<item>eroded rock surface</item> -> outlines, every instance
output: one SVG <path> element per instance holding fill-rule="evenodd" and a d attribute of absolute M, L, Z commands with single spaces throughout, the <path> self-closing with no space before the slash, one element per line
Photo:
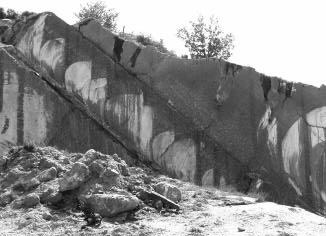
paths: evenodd
<path fill-rule="evenodd" d="M 159 53 L 152 47 L 143 47 L 118 37 L 100 26 L 95 20 L 88 20 L 72 28 L 53 14 L 47 12 L 32 17 L 23 22 L 18 22 L 7 29 L 2 38 L 4 42 L 13 46 L 1 45 L 0 50 L 1 89 L 0 124 L 0 150 L 7 150 L 12 145 L 31 140 L 38 144 L 45 142 L 73 151 L 85 152 L 92 147 L 105 153 L 112 149 L 127 160 L 135 159 L 148 162 L 152 167 L 164 171 L 171 176 L 198 184 L 211 186 L 240 185 L 245 192 L 249 189 L 252 182 L 247 173 L 255 172 L 264 183 L 264 189 L 271 193 L 273 200 L 294 204 L 302 202 L 313 209 L 324 213 L 326 206 L 326 168 L 324 164 L 326 93 L 325 85 L 319 88 L 263 75 L 250 68 L 237 65 L 221 60 L 186 60 Z M 125 171 L 124 163 L 98 175 L 104 183 L 119 185 L 117 175 Z M 37 157 L 27 158 L 22 171 L 28 171 L 38 162 Z M 93 169 L 105 167 L 100 159 L 92 164 Z M 44 168 L 56 167 L 59 176 L 65 169 L 47 163 Z M 7 164 L 3 158 L 2 167 Z"/>

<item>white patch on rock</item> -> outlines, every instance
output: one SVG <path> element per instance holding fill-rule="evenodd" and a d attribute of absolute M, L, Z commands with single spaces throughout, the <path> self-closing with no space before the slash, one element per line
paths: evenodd
<path fill-rule="evenodd" d="M 207 170 L 204 174 L 202 178 L 202 185 L 205 186 L 214 186 L 214 169 L 211 169 Z"/>
<path fill-rule="evenodd" d="M 140 126 L 140 145 L 141 149 L 145 152 L 150 156 L 151 152 L 150 151 L 150 142 L 152 137 L 153 123 L 153 115 L 152 108 L 149 106 L 142 105 L 141 107 L 140 120 L 141 121 Z"/>
<path fill-rule="evenodd" d="M 18 78 L 15 72 L 4 71 L 3 76 L 3 91 L 2 110 L 0 113 L 0 153 L 5 152 L 11 145 L 15 145 L 17 142 L 17 115 L 18 93 Z"/>
<path fill-rule="evenodd" d="M 277 157 L 277 121 L 275 117 L 272 121 L 270 121 L 271 113 L 271 108 L 268 106 L 265 113 L 261 119 L 258 126 L 257 135 L 258 140 L 260 137 L 260 133 L 264 130 L 268 131 L 267 132 L 267 145 L 270 153 L 272 157 Z"/>
<path fill-rule="evenodd" d="M 188 138 L 189 139 L 185 139 L 178 141 L 174 142 L 168 149 L 162 157 L 161 163 L 165 166 L 165 168 L 168 172 L 173 173 L 180 179 L 187 181 L 194 182 L 194 178 L 196 169 L 196 151 L 195 144 L 193 140 Z"/>
<path fill-rule="evenodd" d="M 313 110 L 306 114 L 306 120 L 309 125 L 311 129 L 311 143 L 313 149 L 317 144 L 325 142 L 324 127 L 326 128 L 326 106 L 325 106 Z"/>
<path fill-rule="evenodd" d="M 23 37 L 16 46 L 16 48 L 22 52 L 26 57 L 30 58 L 34 57 L 33 56 L 38 58 L 42 43 L 43 39 L 45 20 L 47 18 L 47 14 L 43 14 L 38 17 L 38 18 L 34 24 L 30 27 L 29 27 L 27 31 Z"/>
<path fill-rule="evenodd" d="M 290 172 L 295 170 L 299 175 L 299 161 L 302 153 L 303 147 L 301 143 L 300 142 L 300 137 L 299 137 L 301 129 L 300 130 L 302 119 L 300 118 L 290 127 L 285 136 L 282 142 L 282 151 L 283 163 L 285 171 L 289 174 L 295 174 Z"/>
<path fill-rule="evenodd" d="M 324 202 L 326 202 L 326 195 L 325 191 L 321 191 L 321 197 Z"/>
<path fill-rule="evenodd" d="M 93 102 L 94 103 L 96 103 L 101 100 L 105 100 L 106 98 L 106 91 L 107 79 L 105 78 L 98 78 L 100 79 L 91 80 L 89 90 L 89 100 Z"/>
<path fill-rule="evenodd" d="M 153 160 L 158 164 L 160 164 L 160 158 L 161 156 L 174 141 L 175 136 L 174 131 L 165 131 L 155 136 L 155 137 L 153 140 L 152 146 L 153 154 Z"/>
<path fill-rule="evenodd" d="M 306 124 L 304 124 L 302 118 L 300 118 L 290 127 L 285 136 L 282 142 L 282 152 L 283 164 L 285 172 L 288 173 L 291 179 L 300 190 L 300 191 L 304 193 L 306 185 L 304 163 L 302 158 L 304 158 L 303 153 L 304 143 L 302 142 L 307 142 L 307 140 L 303 140 L 299 137 L 302 131 L 302 126 Z"/>
<path fill-rule="evenodd" d="M 272 122 L 267 126 L 268 138 L 268 146 L 270 153 L 271 151 L 272 156 L 277 156 L 277 121 L 275 117 Z"/>
<path fill-rule="evenodd" d="M 66 89 L 70 92 L 74 92 L 80 95 L 82 98 L 87 99 L 90 85 L 91 77 L 91 69 L 92 65 L 91 61 L 80 61 L 72 64 L 68 67 L 65 73 L 65 81 Z"/>
<path fill-rule="evenodd" d="M 325 189 L 326 191 L 325 185 L 320 181 L 326 173 L 325 164 L 325 137 L 326 117 L 326 105 L 313 110 L 306 114 L 306 120 L 309 125 L 308 129 L 310 132 L 310 137 L 311 147 L 310 154 L 311 174 L 310 178 L 312 183 L 313 189 L 313 193 L 316 199 L 320 199 L 325 202 L 326 200 Z"/>
<path fill-rule="evenodd" d="M 292 179 L 288 178 L 288 181 L 295 190 L 298 195 L 301 196 L 302 196 L 302 191 L 301 193 L 300 189 L 295 183 Z"/>
<path fill-rule="evenodd" d="M 306 119 L 309 125 L 314 126 L 325 127 L 326 129 L 326 106 L 324 106 L 315 109 L 306 114 Z"/>
<path fill-rule="evenodd" d="M 73 63 L 69 66 L 65 73 L 65 81 L 66 89 L 70 92 L 76 93 L 82 97 L 85 101 L 89 100 L 93 103 L 103 102 L 106 98 L 106 88 L 107 82 L 106 78 L 92 79 L 91 77 L 92 65 L 92 61 L 81 61 Z"/>
<path fill-rule="evenodd" d="M 310 131 L 311 145 L 313 149 L 317 144 L 322 143 L 326 141 L 325 138 L 324 128 L 316 127 L 310 127 Z"/>
<path fill-rule="evenodd" d="M 144 100 L 142 92 L 141 94 L 123 94 L 118 96 L 114 98 L 114 101 L 108 99 L 106 106 L 106 111 L 113 114 L 118 124 L 126 125 L 133 138 L 135 143 L 139 146 L 142 151 L 150 157 L 151 152 L 150 143 L 152 137 L 153 121 L 153 112 L 151 107 L 144 105 Z"/>
<path fill-rule="evenodd" d="M 20 51 L 29 59 L 33 62 L 33 58 L 39 61 L 40 64 L 44 64 L 48 66 L 54 72 L 58 65 L 63 65 L 64 59 L 65 40 L 62 38 L 60 38 L 49 40 L 42 45 L 44 40 L 45 24 L 46 19 L 48 15 L 46 14 L 42 14 L 31 27 L 29 27 L 27 31 L 23 37 L 15 47 Z"/>
<path fill-rule="evenodd" d="M 47 137 L 47 121 L 52 117 L 47 111 L 44 104 L 44 97 L 40 95 L 33 89 L 29 89 L 30 92 L 24 94 L 24 103 L 23 107 L 24 113 L 24 142 L 32 142 L 38 145 L 43 144 Z M 27 90 L 25 87 L 25 91 Z"/>
<path fill-rule="evenodd" d="M 40 50 L 39 55 L 40 56 L 35 55 L 40 61 L 51 68 L 54 73 L 56 68 L 59 65 L 63 66 L 64 59 L 65 41 L 63 38 L 58 38 L 53 40 L 49 40 L 44 44 Z"/>

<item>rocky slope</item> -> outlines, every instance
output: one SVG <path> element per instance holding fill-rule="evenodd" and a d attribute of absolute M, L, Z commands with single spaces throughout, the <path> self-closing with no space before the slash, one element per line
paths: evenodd
<path fill-rule="evenodd" d="M 116 154 L 108 156 L 90 149 L 85 154 L 63 152 L 51 147 L 36 147 L 31 145 L 10 148 L 9 152 L 0 157 L 0 184 L 1 188 L 0 199 L 0 235 L 7 235 L 284 235 L 324 235 L 326 228 L 326 219 L 297 207 L 290 207 L 268 202 L 262 202 L 263 193 L 251 194 L 251 198 L 236 192 L 224 191 L 211 188 L 205 188 L 170 178 L 153 171 L 145 166 L 129 166 L 120 158 Z M 96 223 L 92 222 L 96 217 L 100 221 Z"/>

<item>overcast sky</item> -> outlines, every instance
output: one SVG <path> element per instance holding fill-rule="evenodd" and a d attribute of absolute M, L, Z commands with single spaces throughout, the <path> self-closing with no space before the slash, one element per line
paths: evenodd
<path fill-rule="evenodd" d="M 271 76 L 277 76 L 287 80 L 297 81 L 318 86 L 326 82 L 325 70 L 326 66 L 326 0 L 320 0 L 196 0 L 166 0 L 162 1 L 148 0 L 104 0 L 110 8 L 114 8 L 119 13 L 118 24 L 119 31 L 124 25 L 126 32 L 142 33 L 149 34 L 155 39 L 163 39 L 167 48 L 174 51 L 179 55 L 187 52 L 182 43 L 176 36 L 177 28 L 186 25 L 190 20 L 194 20 L 200 14 L 208 17 L 213 14 L 219 18 L 221 25 L 225 32 L 231 32 L 235 38 L 235 48 L 229 61 L 242 65 L 254 67 L 258 71 Z M 12 8 L 19 11 L 27 10 L 36 12 L 51 11 L 70 24 L 76 23 L 76 19 L 74 15 L 87 0 L 52 0 L 48 1 L 30 0 L 0 0 L 0 6 L 6 8 Z"/>

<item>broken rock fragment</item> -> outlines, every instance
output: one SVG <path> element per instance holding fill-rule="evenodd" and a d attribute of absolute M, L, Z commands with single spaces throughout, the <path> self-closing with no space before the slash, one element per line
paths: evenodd
<path fill-rule="evenodd" d="M 0 197 L 0 206 L 3 207 L 12 202 L 14 197 L 12 193 L 8 191 L 6 192 L 1 194 Z"/>
<path fill-rule="evenodd" d="M 160 194 L 171 200 L 175 202 L 179 202 L 181 199 L 181 191 L 175 186 L 165 182 L 160 182 L 154 186 L 155 191 Z"/>
<path fill-rule="evenodd" d="M 61 191 L 61 192 L 74 189 L 78 187 L 88 179 L 89 175 L 89 170 L 87 166 L 83 163 L 79 162 L 76 162 L 72 167 L 72 169 L 70 171 L 66 172 L 64 176 L 63 177 L 59 179 L 59 191 Z"/>
<path fill-rule="evenodd" d="M 44 157 L 40 160 L 39 168 L 42 170 L 49 169 L 47 168 L 55 167 L 58 173 L 64 171 L 64 167 L 60 164 L 55 161 L 56 160 L 51 160 L 50 158 Z"/>
<path fill-rule="evenodd" d="M 16 209 L 24 207 L 25 208 L 30 208 L 35 206 L 40 203 L 40 199 L 38 195 L 34 193 L 30 193 L 32 194 L 29 194 L 13 201 L 12 204 L 13 208 L 17 208 Z"/>
<path fill-rule="evenodd" d="M 57 171 L 55 167 L 52 167 L 50 168 L 46 170 L 45 170 L 39 174 L 38 178 L 40 182 L 46 182 L 51 180 L 55 178 L 56 178 L 57 174 Z"/>
<path fill-rule="evenodd" d="M 41 203 L 47 203 L 54 204 L 62 200 L 62 194 L 63 193 L 59 192 L 59 188 L 58 179 L 54 179 L 54 180 L 44 183 L 41 184 L 36 190 L 40 198 Z"/>
<path fill-rule="evenodd" d="M 168 208 L 177 210 L 178 211 L 180 210 L 180 206 L 174 202 L 162 195 L 154 191 L 142 189 L 142 190 L 137 193 L 137 197 L 146 203 L 150 203 L 150 202 L 154 203 L 154 208 L 158 201 L 161 201 L 163 205 L 164 208 Z"/>
<path fill-rule="evenodd" d="M 36 188 L 40 183 L 40 181 L 36 178 L 28 178 L 26 179 L 22 179 L 19 181 L 14 185 L 13 184 L 13 189 L 20 191 L 29 191 Z"/>
<path fill-rule="evenodd" d="M 135 209 L 139 206 L 140 202 L 136 197 L 130 194 L 112 193 L 109 193 L 105 194 L 96 194 L 88 195 L 81 197 L 81 200 L 86 202 L 86 204 L 90 206 L 93 210 L 94 212 L 98 213 L 103 217 L 111 217 L 123 212 L 126 212 L 131 211 Z"/>

